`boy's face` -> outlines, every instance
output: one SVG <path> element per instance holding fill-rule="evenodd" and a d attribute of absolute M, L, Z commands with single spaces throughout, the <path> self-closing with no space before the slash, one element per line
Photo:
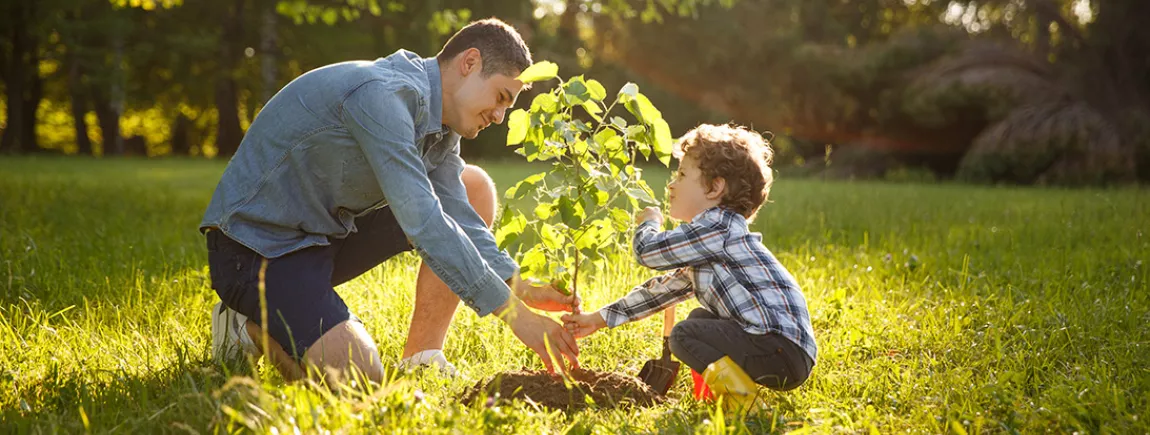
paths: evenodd
<path fill-rule="evenodd" d="M 705 185 L 701 172 L 692 158 L 684 155 L 680 162 L 679 169 L 674 179 L 668 186 L 670 208 L 668 212 L 671 217 L 685 221 L 691 221 L 696 215 L 709 208 L 719 205 L 722 193 L 722 188 L 714 189 Z"/>

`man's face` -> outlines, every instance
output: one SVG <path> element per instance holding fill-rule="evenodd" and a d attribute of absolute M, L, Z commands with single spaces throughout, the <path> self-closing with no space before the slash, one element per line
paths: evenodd
<path fill-rule="evenodd" d="M 497 73 L 484 77 L 481 67 L 464 76 L 460 87 L 452 96 L 454 104 L 453 113 L 445 118 L 445 123 L 453 130 L 463 137 L 470 139 L 475 138 L 479 132 L 493 123 L 500 124 L 505 119 L 506 113 L 514 104 L 524 84 L 513 77 Z"/>

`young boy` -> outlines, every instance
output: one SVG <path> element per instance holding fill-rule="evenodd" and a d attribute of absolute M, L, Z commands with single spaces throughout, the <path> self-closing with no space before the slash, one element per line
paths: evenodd
<path fill-rule="evenodd" d="M 776 390 L 790 390 L 804 383 L 815 364 L 817 349 L 805 300 L 795 279 L 761 243 L 761 234 L 749 232 L 748 225 L 767 198 L 773 177 L 769 164 L 773 153 L 760 135 L 740 127 L 703 125 L 687 133 L 676 146 L 675 156 L 680 159 L 679 171 L 668 187 L 671 216 L 685 222 L 673 230 L 661 232 L 663 217 L 658 208 L 646 208 L 636 219 L 638 226 L 633 241 L 634 256 L 642 266 L 671 272 L 644 282 L 622 298 L 592 313 L 563 315 L 564 325 L 580 339 L 604 327 L 614 327 L 649 316 L 693 296 L 703 305 L 674 327 L 669 340 L 672 353 L 702 376 L 714 394 L 725 396 L 724 402 L 740 409 L 753 405 L 757 390 L 756 383 Z"/>

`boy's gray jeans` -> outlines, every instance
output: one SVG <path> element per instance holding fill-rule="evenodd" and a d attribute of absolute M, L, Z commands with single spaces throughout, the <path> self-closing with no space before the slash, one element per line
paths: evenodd
<path fill-rule="evenodd" d="M 697 308 L 691 312 L 688 318 L 680 322 L 673 328 L 670 338 L 670 346 L 673 354 L 697 372 L 702 374 L 710 364 L 727 355 L 759 384 L 775 390 L 790 390 L 803 384 L 809 376 L 813 367 L 813 362 L 800 347 L 784 337 L 774 334 L 756 335 L 746 332 L 733 320 L 720 318 L 703 308 Z"/>

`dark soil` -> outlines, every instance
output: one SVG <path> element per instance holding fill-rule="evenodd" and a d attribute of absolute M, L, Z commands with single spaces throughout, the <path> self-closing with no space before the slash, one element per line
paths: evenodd
<path fill-rule="evenodd" d="M 610 372 L 600 372 L 589 370 L 579 370 L 572 372 L 566 383 L 562 377 L 543 371 L 530 371 L 523 370 L 502 373 L 478 382 L 464 393 L 463 404 L 470 405 L 476 401 L 486 401 L 493 396 L 500 400 L 518 399 L 536 403 L 553 409 L 570 410 L 593 406 L 604 407 L 615 407 L 626 404 L 634 406 L 650 406 L 663 403 L 666 399 L 636 377 Z"/>

